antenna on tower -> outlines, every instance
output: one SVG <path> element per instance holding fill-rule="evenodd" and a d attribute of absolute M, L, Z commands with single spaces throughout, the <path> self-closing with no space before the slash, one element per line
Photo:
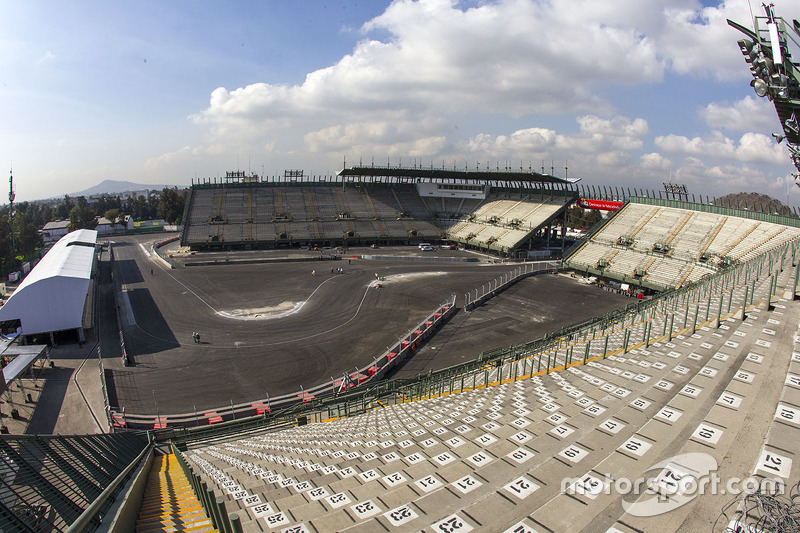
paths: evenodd
<path fill-rule="evenodd" d="M 15 197 L 13 181 L 13 166 L 10 170 L 9 187 L 9 201 L 10 205 L 9 207 L 11 227 L 11 250 L 13 255 L 15 249 L 14 234 L 14 209 L 13 204 Z"/>

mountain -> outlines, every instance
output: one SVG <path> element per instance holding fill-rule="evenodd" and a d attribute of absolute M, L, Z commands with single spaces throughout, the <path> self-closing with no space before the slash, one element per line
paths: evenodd
<path fill-rule="evenodd" d="M 787 216 L 795 216 L 791 208 L 787 206 L 780 201 L 767 195 L 752 192 L 750 193 L 740 192 L 726 195 L 715 199 L 714 204 L 727 207 L 731 207 L 751 210 L 771 214 L 779 214 Z"/>
<path fill-rule="evenodd" d="M 86 197 L 104 194 L 115 195 L 130 191 L 161 190 L 167 187 L 174 187 L 174 185 L 152 184 L 142 184 L 125 181 L 111 180 L 105 180 L 97 185 L 84 190 L 69 194 L 70 197 L 75 197 L 84 196 Z"/>

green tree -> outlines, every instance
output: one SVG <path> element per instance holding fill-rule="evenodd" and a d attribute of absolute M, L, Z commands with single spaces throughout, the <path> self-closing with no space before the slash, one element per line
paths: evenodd
<path fill-rule="evenodd" d="M 104 212 L 103 217 L 107 219 L 112 225 L 116 224 L 122 221 L 125 215 L 117 208 L 113 208 L 108 210 Z"/>
<path fill-rule="evenodd" d="M 94 229 L 97 223 L 96 218 L 96 214 L 93 209 L 80 205 L 76 205 L 69 213 L 69 221 L 68 230 L 73 231 L 79 229 Z"/>
<path fill-rule="evenodd" d="M 584 220 L 584 224 L 585 229 L 589 229 L 602 220 L 603 218 L 599 210 L 589 210 L 585 213 Z"/>
<path fill-rule="evenodd" d="M 71 210 L 74 206 L 74 201 L 67 195 L 65 195 L 63 201 L 56 206 L 55 211 L 55 218 L 58 220 L 64 220 L 68 218 Z"/>
<path fill-rule="evenodd" d="M 42 240 L 37 227 L 30 222 L 26 212 L 15 212 L 14 219 L 15 248 L 14 253 L 25 257 L 33 255 L 37 248 L 42 247 Z"/>
<path fill-rule="evenodd" d="M 164 188 L 160 195 L 157 211 L 157 216 L 169 223 L 174 224 L 179 224 L 183 214 L 186 197 L 186 191 L 179 193 L 176 188 Z"/>

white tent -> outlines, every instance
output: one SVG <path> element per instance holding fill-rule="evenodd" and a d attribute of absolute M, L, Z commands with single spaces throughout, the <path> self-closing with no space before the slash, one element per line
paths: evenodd
<path fill-rule="evenodd" d="M 97 232 L 93 230 L 77 230 L 66 235 L 59 240 L 24 279 L 4 305 L 0 309 L 0 321 L 20 320 L 23 334 L 28 335 L 74 329 L 78 329 L 82 339 L 82 319 L 92 272 Z"/>

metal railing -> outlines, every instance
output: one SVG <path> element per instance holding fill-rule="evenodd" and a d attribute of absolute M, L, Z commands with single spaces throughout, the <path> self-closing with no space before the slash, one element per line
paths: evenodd
<path fill-rule="evenodd" d="M 111 506 L 113 498 L 132 469 L 142 458 L 149 444 L 142 434 L 128 433 L 62 437 L 58 436 L 0 436 L 0 529 L 5 532 L 64 531 L 72 525 L 71 531 L 94 531 L 99 524 L 99 516 Z"/>
<path fill-rule="evenodd" d="M 474 297 L 471 291 L 464 294 L 464 310 L 470 310 L 479 305 L 492 298 L 521 279 L 537 274 L 545 272 L 555 272 L 561 269 L 561 265 L 559 261 L 546 261 L 540 262 L 523 263 L 512 270 L 492 280 L 478 288 L 474 288 Z"/>
<path fill-rule="evenodd" d="M 363 386 L 367 383 L 378 381 L 402 361 L 412 356 L 420 346 L 438 330 L 456 311 L 455 302 L 457 295 L 453 294 L 416 325 L 399 337 L 397 341 L 369 363 L 361 367 L 355 368 L 353 373 L 345 372 L 341 378 L 331 378 L 330 382 L 321 383 L 312 387 L 274 397 L 267 397 L 260 401 L 253 401 L 212 409 L 222 422 L 263 412 L 267 413 L 290 406 L 310 404 L 319 398 L 338 394 L 351 388 Z M 157 427 L 173 426 L 177 427 L 198 426 L 201 419 L 196 413 L 158 414 L 125 414 L 111 411 L 110 415 L 116 422 L 130 429 L 157 429 Z M 203 423 L 210 423 L 207 419 L 203 418 Z"/>

